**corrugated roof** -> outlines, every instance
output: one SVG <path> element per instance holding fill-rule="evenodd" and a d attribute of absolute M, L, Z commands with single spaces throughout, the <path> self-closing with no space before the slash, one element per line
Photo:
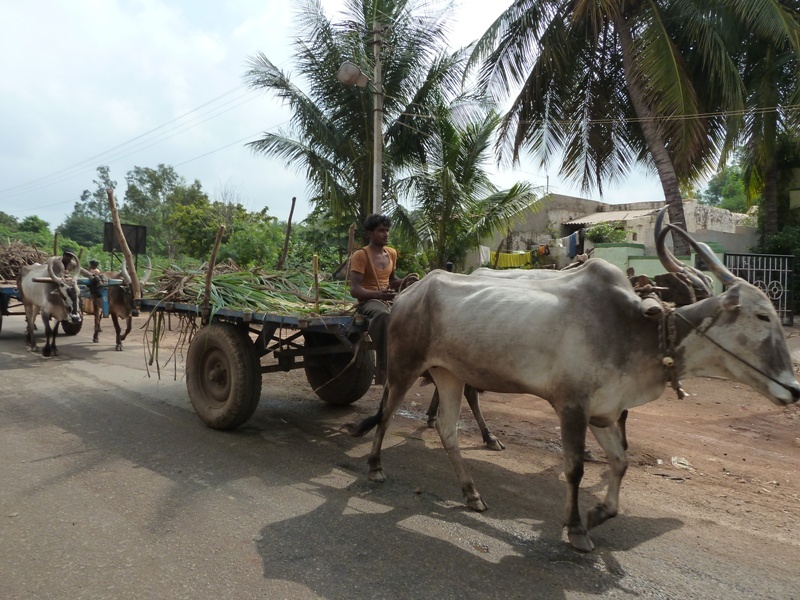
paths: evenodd
<path fill-rule="evenodd" d="M 562 224 L 567 225 L 593 225 L 601 223 L 617 221 L 624 221 L 648 216 L 657 213 L 659 209 L 642 209 L 638 210 L 598 212 L 571 220 Z"/>

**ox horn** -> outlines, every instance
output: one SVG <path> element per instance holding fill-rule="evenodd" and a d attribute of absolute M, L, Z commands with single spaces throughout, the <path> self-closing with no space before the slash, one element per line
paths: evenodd
<path fill-rule="evenodd" d="M 53 282 L 59 284 L 63 283 L 63 278 L 59 276 L 55 273 L 54 266 L 54 261 L 51 257 L 51 259 L 47 261 L 48 274 Z M 55 258 L 56 260 L 60 260 L 56 257 Z"/>
<path fill-rule="evenodd" d="M 658 256 L 660 261 L 666 270 L 671 273 L 681 273 L 685 271 L 685 265 L 678 260 L 666 246 L 665 241 L 669 228 L 663 228 L 664 217 L 667 211 L 667 207 L 663 207 L 659 212 L 655 224 L 656 247 Z"/>
<path fill-rule="evenodd" d="M 81 274 L 82 269 L 80 263 L 80 259 L 76 257 L 75 266 L 71 274 L 71 278 L 77 287 L 77 281 Z"/>
<path fill-rule="evenodd" d="M 714 275 L 725 285 L 729 285 L 739 280 L 739 278 L 729 271 L 725 265 L 720 261 L 707 244 L 695 241 L 688 233 L 681 228 L 671 224 L 666 227 L 672 230 L 679 233 L 683 236 L 702 259 Z"/>
<path fill-rule="evenodd" d="M 152 272 L 152 265 L 150 257 L 146 256 L 148 263 L 143 277 L 140 281 L 140 287 L 146 285 Z"/>
<path fill-rule="evenodd" d="M 131 283 L 131 278 L 129 273 L 127 269 L 127 265 L 125 260 L 122 260 L 120 275 L 124 282 L 124 283 L 130 285 Z"/>
<path fill-rule="evenodd" d="M 659 211 L 655 225 L 657 254 L 661 263 L 668 272 L 685 276 L 696 290 L 704 290 L 708 296 L 713 296 L 713 283 L 707 275 L 679 261 L 666 246 L 666 235 L 673 230 L 679 232 L 687 238 L 696 250 L 695 242 L 685 230 L 672 224 L 663 225 L 663 219 L 668 208 L 665 207 Z M 707 252 L 714 255 L 706 245 Z"/>

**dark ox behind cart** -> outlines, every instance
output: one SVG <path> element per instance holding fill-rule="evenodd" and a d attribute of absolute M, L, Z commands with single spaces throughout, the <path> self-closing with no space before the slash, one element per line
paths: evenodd
<path fill-rule="evenodd" d="M 222 430 L 233 429 L 245 423 L 254 413 L 260 400 L 263 374 L 303 368 L 310 386 L 319 398 L 333 405 L 347 405 L 361 398 L 368 390 L 374 378 L 375 365 L 365 319 L 359 315 L 338 316 L 326 315 L 302 317 L 221 308 L 213 312 L 199 305 L 143 299 L 136 302 L 141 311 L 160 312 L 200 320 L 202 324 L 192 337 L 186 354 L 185 371 L 188 392 L 193 408 L 202 421 L 212 428 Z"/>

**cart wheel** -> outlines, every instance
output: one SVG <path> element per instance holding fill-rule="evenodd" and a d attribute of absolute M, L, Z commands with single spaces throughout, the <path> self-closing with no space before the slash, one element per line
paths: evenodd
<path fill-rule="evenodd" d="M 221 323 L 212 323 L 198 331 L 190 343 L 186 360 L 186 375 L 188 392 L 195 412 L 209 427 L 221 430 L 233 429 L 245 423 L 256 410 L 261 394 L 261 375 L 259 359 L 254 346 L 246 331 L 235 326 Z"/>
<path fill-rule="evenodd" d="M 3 315 L 2 311 L 1 313 L 0 311 L 0 332 L 2 331 Z"/>
<path fill-rule="evenodd" d="M 333 405 L 348 405 L 361 398 L 370 388 L 374 375 L 374 362 L 373 353 L 365 349 L 352 361 L 354 355 L 347 353 L 336 353 L 305 357 L 305 371 L 308 382 L 321 399 Z M 305 333 L 304 338 L 306 347 L 317 347 L 340 344 L 338 340 L 331 334 Z M 357 336 L 350 341 L 357 341 Z"/>
<path fill-rule="evenodd" d="M 71 336 L 77 335 L 80 331 L 82 327 L 83 320 L 75 323 L 68 321 L 61 321 L 61 324 L 64 335 Z"/>

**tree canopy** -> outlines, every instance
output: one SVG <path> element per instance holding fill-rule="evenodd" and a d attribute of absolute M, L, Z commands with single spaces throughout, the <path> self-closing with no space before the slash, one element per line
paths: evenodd
<path fill-rule="evenodd" d="M 541 0 L 514 0 L 475 45 L 470 63 L 479 67 L 479 85 L 502 99 L 510 98 L 511 106 L 503 120 L 500 154 L 515 162 L 523 149 L 532 152 L 542 164 L 562 157 L 561 174 L 580 183 L 583 188 L 602 190 L 604 184 L 625 177 L 636 164 L 643 164 L 658 173 L 672 223 L 685 224 L 680 186 L 711 168 L 728 134 L 729 114 L 740 114 L 746 103 L 746 87 L 741 67 L 741 44 L 754 37 L 769 46 L 784 46 L 787 39 L 795 52 L 800 39 L 797 7 L 773 0 L 667 0 L 660 2 Z M 676 239 L 676 253 L 688 254 L 687 242 Z"/>

